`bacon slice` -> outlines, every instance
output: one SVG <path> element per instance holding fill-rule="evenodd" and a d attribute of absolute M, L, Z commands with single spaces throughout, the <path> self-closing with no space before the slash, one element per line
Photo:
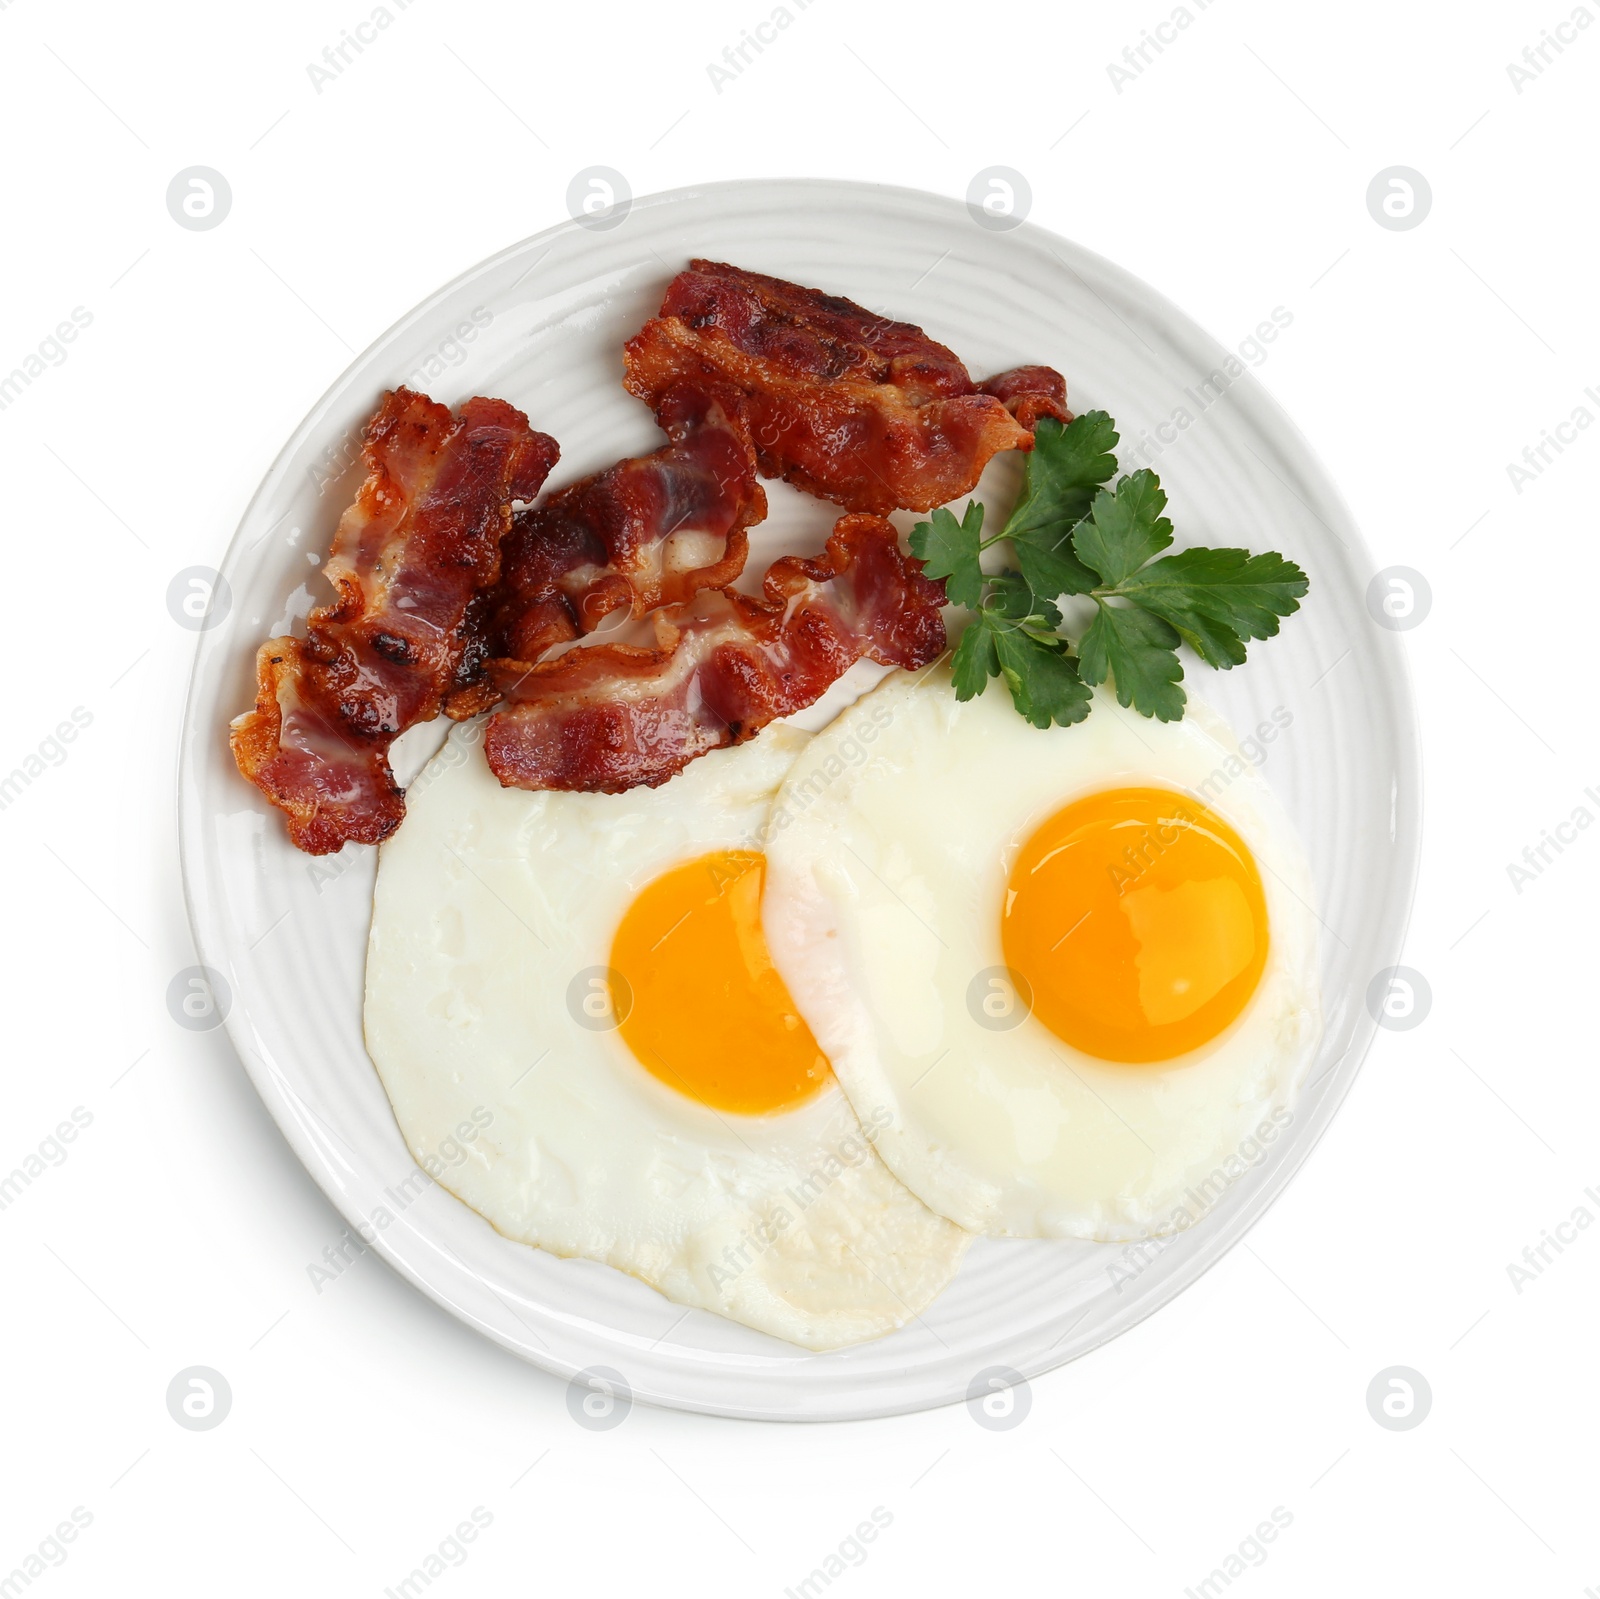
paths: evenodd
<path fill-rule="evenodd" d="M 766 515 L 766 497 L 757 478 L 755 454 L 733 390 L 703 383 L 675 385 L 663 394 L 657 416 L 672 442 L 647 456 L 626 459 L 553 495 L 543 504 L 517 514 L 503 546 L 501 581 L 476 602 L 469 628 L 471 641 L 446 712 L 457 719 L 485 709 L 500 697 L 487 665 L 498 658 L 503 676 L 518 662 L 524 670 L 554 646 L 593 631 L 608 614 L 625 608 L 635 620 L 660 605 L 686 602 L 702 589 L 726 587 L 742 573 L 748 550 L 747 529 Z"/>
<path fill-rule="evenodd" d="M 716 262 L 697 259 L 669 285 L 660 313 L 626 345 L 626 387 L 656 408 L 672 384 L 687 378 L 730 382 L 742 393 L 762 472 L 856 511 L 928 510 L 971 490 L 988 460 L 1001 449 L 1031 449 L 1033 427 L 1042 414 L 1069 420 L 1062 377 L 1047 367 L 1026 367 L 998 376 L 979 389 L 955 354 L 911 325 L 878 317 L 851 301 Z"/>
<path fill-rule="evenodd" d="M 339 522 L 325 570 L 338 599 L 310 613 L 305 638 L 270 639 L 257 654 L 257 706 L 232 724 L 231 744 L 240 772 L 287 815 L 292 842 L 312 855 L 332 852 L 350 840 L 376 844 L 395 830 L 404 814 L 404 799 L 388 765 L 388 746 L 406 728 L 436 715 L 459 670 L 466 643 L 462 628 L 471 600 L 499 576 L 501 541 L 510 526 L 513 499 L 532 499 L 560 453 L 554 440 L 531 429 L 524 415 L 503 401 L 476 397 L 457 413 L 403 387 L 388 394 L 366 428 L 364 455 L 369 475 Z"/>
<path fill-rule="evenodd" d="M 580 647 L 518 673 L 495 667 L 508 704 L 488 722 L 485 753 L 501 784 L 523 788 L 611 792 L 660 785 L 708 750 L 749 740 L 771 721 L 809 706 L 853 663 L 862 658 L 913 669 L 935 661 L 945 647 L 943 586 L 922 576 L 919 564 L 901 554 L 894 525 L 876 516 L 855 514 L 840 518 L 820 558 L 782 557 L 766 572 L 761 599 L 726 589 L 656 615 L 657 648 L 607 644 Z"/>
<path fill-rule="evenodd" d="M 1067 410 L 1065 380 L 1059 372 L 1046 366 L 1027 365 L 1014 368 L 990 378 L 981 386 L 984 393 L 999 399 L 1031 436 L 1040 417 L 1048 415 L 1064 422 L 1071 421 L 1071 413 Z"/>

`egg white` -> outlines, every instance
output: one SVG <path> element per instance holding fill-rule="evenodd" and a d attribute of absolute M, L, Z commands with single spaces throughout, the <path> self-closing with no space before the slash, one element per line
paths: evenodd
<path fill-rule="evenodd" d="M 641 1067 L 617 1032 L 583 1011 L 596 992 L 584 975 L 606 966 L 615 930 L 636 893 L 667 869 L 713 850 L 760 847 L 770 801 L 809 735 L 779 725 L 746 746 L 706 755 L 664 786 L 612 796 L 504 790 L 486 767 L 470 724 L 457 729 L 409 792 L 406 825 L 381 847 L 367 964 L 365 1038 L 409 1148 L 422 1162 L 462 1125 L 483 1129 L 471 1140 L 454 1139 L 459 1160 L 428 1163 L 442 1183 L 510 1239 L 625 1270 L 680 1304 L 704 1308 L 815 1351 L 882 1336 L 920 1313 L 956 1271 L 969 1236 L 923 1206 L 886 1169 L 836 1082 L 791 1111 L 759 1117 L 720 1112 L 680 1094 Z"/>
<path fill-rule="evenodd" d="M 998 1236 L 1133 1240 L 1192 1226 L 1259 1159 L 1292 1119 L 1292 1098 L 1321 1037 L 1312 878 L 1288 816 L 1220 718 L 1192 698 L 1185 721 L 1163 725 L 1124 709 L 1103 689 L 1083 724 L 1040 731 L 1019 717 L 1001 683 L 964 705 L 955 699 L 947 669 L 916 677 L 898 672 L 817 735 L 792 768 L 770 815 L 764 926 L 774 961 L 861 1117 L 885 1123 L 875 1146 L 895 1174 L 935 1211 L 974 1231 Z M 1174 1061 L 1131 1066 L 1084 1055 L 1025 1012 L 1005 1031 L 982 1024 L 983 973 L 1005 965 L 1000 929 L 1006 878 L 1024 842 L 1048 816 L 1083 794 L 1124 786 L 1172 787 L 1199 799 L 1233 826 L 1256 858 L 1266 896 L 1270 941 L 1266 970 L 1240 1018 L 1213 1042 Z"/>

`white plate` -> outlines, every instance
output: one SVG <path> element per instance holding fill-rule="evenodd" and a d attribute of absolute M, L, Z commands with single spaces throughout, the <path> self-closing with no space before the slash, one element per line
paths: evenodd
<path fill-rule="evenodd" d="M 1035 1375 L 1096 1348 L 1171 1299 L 1245 1235 L 1315 1144 L 1350 1086 L 1375 1028 L 1365 1000 L 1373 976 L 1397 961 L 1417 864 L 1420 791 L 1413 708 L 1398 643 L 1366 610 L 1372 563 L 1334 489 L 1289 421 L 1248 375 L 1202 388 L 1229 355 L 1151 289 L 1086 251 L 1026 223 L 1006 232 L 979 225 L 963 203 L 919 192 L 825 181 L 723 183 L 646 198 L 609 230 L 567 223 L 510 248 L 427 299 L 351 365 L 286 443 L 247 510 L 223 565 L 232 610 L 200 639 L 182 738 L 179 827 L 189 910 L 201 960 L 221 974 L 231 996 L 225 1024 L 260 1094 L 312 1176 L 394 1267 L 461 1319 L 537 1365 L 566 1377 L 598 1364 L 616 1369 L 640 1399 L 713 1413 L 762 1418 L 845 1419 L 897 1413 L 959 1400 L 987 1367 Z M 1193 1229 L 1134 1260 L 1113 1245 L 979 1240 L 956 1280 L 918 1323 L 886 1339 L 835 1353 L 812 1355 L 701 1311 L 688 1313 L 614 1270 L 510 1243 L 442 1189 L 431 1186 L 380 1232 L 368 1220 L 414 1169 L 361 1040 L 362 977 L 375 851 L 358 845 L 317 861 L 290 847 L 281 820 L 235 772 L 226 724 L 251 703 L 255 648 L 325 596 L 316 570 L 355 482 L 360 429 L 385 388 L 406 381 L 453 405 L 474 392 L 508 398 L 563 446 L 552 487 L 661 442 L 646 409 L 621 389 L 622 343 L 656 308 L 667 280 L 698 254 L 816 285 L 924 327 L 983 375 L 1032 360 L 1064 371 L 1073 408 L 1105 407 L 1121 425 L 1124 465 L 1157 465 L 1186 541 L 1279 549 L 1305 565 L 1313 584 L 1305 608 L 1241 670 L 1217 675 L 1189 661 L 1188 678 L 1243 734 L 1283 706 L 1294 718 L 1263 767 L 1304 837 L 1320 894 L 1327 1035 L 1290 1129 Z M 768 485 L 774 512 L 753 545 L 752 572 L 781 550 L 819 546 L 835 512 L 781 485 Z M 1018 473 L 1015 457 L 998 459 L 982 486 L 1008 505 Z M 1162 453 L 1129 462 L 1130 447 L 1147 433 Z"/>

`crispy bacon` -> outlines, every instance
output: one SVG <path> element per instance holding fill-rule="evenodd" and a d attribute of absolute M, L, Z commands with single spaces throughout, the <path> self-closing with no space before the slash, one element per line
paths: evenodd
<path fill-rule="evenodd" d="M 1063 379 L 1048 367 L 1022 367 L 977 386 L 957 356 L 914 326 L 879 317 L 848 300 L 720 263 L 697 259 L 669 285 L 661 310 L 626 346 L 626 387 L 657 408 L 671 385 L 686 378 L 730 382 L 742 393 L 761 471 L 854 510 L 882 514 L 896 508 L 928 510 L 971 490 L 989 459 L 1001 449 L 1031 449 L 1033 427 L 1042 414 L 1068 420 Z"/>
<path fill-rule="evenodd" d="M 310 613 L 305 638 L 270 639 L 257 654 L 257 706 L 232 724 L 231 746 L 240 771 L 286 814 L 292 842 L 312 855 L 332 852 L 348 840 L 375 843 L 392 833 L 404 814 L 404 799 L 388 765 L 388 746 L 406 728 L 436 715 L 457 674 L 466 642 L 462 630 L 470 601 L 499 576 L 501 541 L 510 525 L 513 499 L 532 499 L 559 455 L 555 440 L 531 430 L 524 415 L 500 399 L 470 398 L 455 416 L 444 406 L 402 387 L 388 394 L 367 427 L 363 454 L 369 475 L 340 520 L 324 572 L 338 593 L 335 602 Z"/>
<path fill-rule="evenodd" d="M 517 514 L 503 547 L 501 581 L 475 603 L 468 650 L 446 710 L 457 719 L 485 709 L 500 697 L 488 664 L 498 658 L 501 677 L 529 666 L 554 646 L 593 631 L 611 612 L 625 608 L 635 620 L 660 605 L 686 602 L 702 589 L 726 587 L 742 573 L 748 549 L 747 529 L 766 514 L 766 499 L 757 476 L 754 452 L 733 391 L 702 383 L 676 385 L 663 394 L 657 416 L 672 442 L 647 456 L 626 459 L 553 495 L 541 505 Z"/>
<path fill-rule="evenodd" d="M 820 558 L 782 557 L 766 572 L 761 599 L 726 589 L 656 614 L 657 648 L 604 644 L 577 648 L 517 674 L 497 668 L 507 704 L 488 724 L 484 751 L 501 784 L 523 788 L 612 792 L 664 783 L 701 753 L 750 739 L 771 721 L 809 706 L 857 659 L 916 669 L 936 659 L 944 649 L 943 589 L 900 552 L 894 525 L 876 516 L 853 514 L 840 518 Z"/>
<path fill-rule="evenodd" d="M 983 392 L 1000 400 L 1031 436 L 1040 417 L 1048 415 L 1066 423 L 1072 417 L 1065 404 L 1066 394 L 1065 380 L 1059 372 L 1046 366 L 1027 365 L 1014 368 L 988 379 L 981 387 Z"/>

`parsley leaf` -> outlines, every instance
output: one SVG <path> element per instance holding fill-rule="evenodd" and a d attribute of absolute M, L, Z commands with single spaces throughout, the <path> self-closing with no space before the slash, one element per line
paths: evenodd
<path fill-rule="evenodd" d="M 1160 617 L 1132 606 L 1116 607 L 1104 603 L 1079 644 L 1080 674 L 1087 683 L 1101 684 L 1112 674 L 1119 703 L 1162 721 L 1181 720 L 1187 697 L 1179 685 L 1184 672 L 1175 652 L 1180 634 Z"/>
<path fill-rule="evenodd" d="M 944 579 L 948 601 L 976 610 L 981 603 L 983 579 L 979 564 L 984 508 L 978 501 L 970 501 L 960 523 L 949 510 L 942 507 L 933 511 L 931 521 L 915 524 L 909 539 L 910 553 L 924 563 L 924 574 L 930 578 Z"/>
<path fill-rule="evenodd" d="M 1156 560 L 1121 582 L 1117 592 L 1169 623 L 1208 665 L 1226 669 L 1245 661 L 1244 639 L 1269 639 L 1279 631 L 1279 618 L 1293 613 L 1310 586 L 1301 568 L 1276 553 L 1253 555 L 1247 550 L 1194 548 Z"/>
<path fill-rule="evenodd" d="M 990 677 L 1003 676 L 1018 711 L 1035 726 L 1070 725 L 1085 718 L 1090 708 L 1093 694 L 1080 677 L 1067 641 L 1055 632 L 1062 615 L 1053 603 L 1038 598 L 1018 574 L 1010 573 L 985 580 L 990 592 L 958 642 L 951 665 L 957 700 L 967 701 L 984 691 Z"/>
<path fill-rule="evenodd" d="M 1079 667 L 1064 639 L 1051 643 L 1013 626 L 993 630 L 994 646 L 999 665 L 1017 710 L 1034 726 L 1043 730 L 1054 722 L 1065 727 L 1085 719 L 1092 705 L 1092 689 L 1080 678 Z"/>
<path fill-rule="evenodd" d="M 1052 631 L 1060 625 L 1063 613 L 1050 600 L 1039 597 L 1025 578 L 1014 573 L 1006 573 L 990 579 L 990 598 L 985 608 L 1007 619 L 1025 625 L 1032 624 L 1035 630 Z"/>
<path fill-rule="evenodd" d="M 1245 640 L 1272 638 L 1309 589 L 1303 570 L 1282 556 L 1229 548 L 1193 548 L 1165 555 L 1175 537 L 1157 474 L 1140 468 L 1106 488 L 1115 471 L 1116 426 L 1104 412 L 1088 412 L 1068 425 L 1042 418 L 1027 462 L 1022 493 L 1002 531 L 983 539 L 984 507 L 971 501 L 960 520 L 943 507 L 913 529 L 909 546 L 928 577 L 944 580 L 947 599 L 973 613 L 954 651 L 952 671 L 956 697 L 965 702 L 986 691 L 990 678 L 1003 677 L 1018 712 L 1037 728 L 1077 723 L 1092 709 L 1093 686 L 1112 681 L 1119 703 L 1164 722 L 1182 719 L 1187 700 L 1177 648 L 1183 642 L 1211 666 L 1227 669 L 1246 660 Z M 1094 603 L 1094 616 L 1073 652 L 1057 597 L 1082 595 Z M 985 574 L 981 552 L 1002 540 L 1010 540 L 1021 571 Z"/>
<path fill-rule="evenodd" d="M 1013 544 L 1022 573 L 1037 593 L 1052 595 L 1086 593 L 1096 585 L 1097 577 L 1073 552 L 1072 531 L 1089 510 L 1097 487 L 1109 480 L 1117 468 L 1113 451 L 1119 439 L 1112 419 L 1104 411 L 1090 411 L 1064 425 L 1050 417 L 1041 418 L 1035 431 L 1034 448 L 1028 457 L 1023 491 L 1002 533 Z"/>
<path fill-rule="evenodd" d="M 1000 668 L 993 629 L 981 615 L 973 619 L 961 636 L 952 657 L 952 674 L 955 693 L 958 701 L 967 701 L 982 693 L 986 687 L 988 679 L 999 674 Z"/>
<path fill-rule="evenodd" d="M 1079 524 L 1072 539 L 1077 556 L 1099 574 L 1100 583 L 1090 586 L 1116 588 L 1173 542 L 1173 530 L 1170 521 L 1162 515 L 1168 500 L 1154 473 L 1143 468 L 1122 479 L 1113 490 L 1101 490 L 1095 497 L 1087 518 Z"/>

